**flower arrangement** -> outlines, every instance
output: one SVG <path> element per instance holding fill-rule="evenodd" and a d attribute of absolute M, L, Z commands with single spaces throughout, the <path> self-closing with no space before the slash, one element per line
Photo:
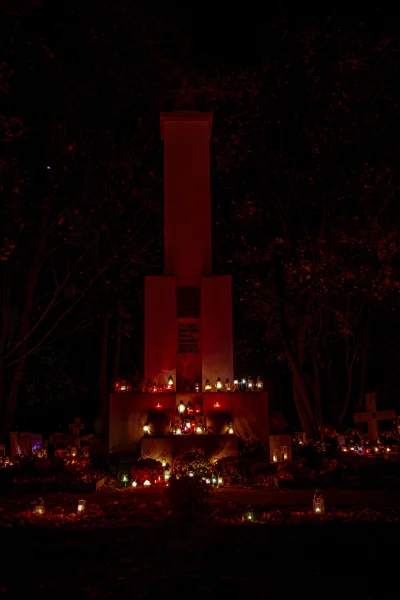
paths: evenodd
<path fill-rule="evenodd" d="M 263 450 L 262 444 L 261 444 L 260 440 L 259 440 L 253 436 L 248 436 L 244 443 L 243 448 L 243 454 L 246 456 L 257 456 L 262 454 Z"/>
<path fill-rule="evenodd" d="M 136 481 L 138 485 L 143 485 L 144 481 L 148 480 L 152 485 L 156 484 L 160 484 L 164 483 L 164 468 L 161 463 L 161 462 L 154 459 L 148 458 L 139 459 L 130 469 L 132 481 Z"/>
<path fill-rule="evenodd" d="M 187 452 L 181 454 L 175 458 L 172 464 L 172 474 L 178 477 L 182 477 L 189 474 L 191 472 L 198 477 L 210 477 L 212 473 L 212 466 L 206 457 L 202 454 L 196 451 L 197 452 Z"/>
<path fill-rule="evenodd" d="M 226 478 L 229 483 L 240 483 L 243 479 L 243 477 L 240 468 L 239 460 L 234 457 L 223 457 L 215 462 L 215 467 L 218 471 L 218 475 Z"/>

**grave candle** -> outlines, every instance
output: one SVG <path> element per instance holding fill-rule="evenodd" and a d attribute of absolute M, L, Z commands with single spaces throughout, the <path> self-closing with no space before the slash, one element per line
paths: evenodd
<path fill-rule="evenodd" d="M 77 509 L 77 515 L 83 517 L 86 511 L 86 501 L 84 500 L 79 500 L 78 502 Z"/>
<path fill-rule="evenodd" d="M 39 498 L 37 500 L 33 509 L 33 514 L 36 516 L 43 516 L 45 512 L 45 507 L 43 499 Z"/>
<path fill-rule="evenodd" d="M 320 491 L 316 490 L 313 500 L 313 513 L 319 515 L 325 514 L 324 513 L 324 500 Z"/>
<path fill-rule="evenodd" d="M 205 387 L 204 388 L 206 392 L 208 392 L 212 390 L 212 387 L 210 383 L 209 379 L 206 379 L 205 383 Z"/>
<path fill-rule="evenodd" d="M 220 378 L 221 377 L 218 377 L 215 385 L 217 391 L 220 392 L 222 389 L 222 382 Z"/>

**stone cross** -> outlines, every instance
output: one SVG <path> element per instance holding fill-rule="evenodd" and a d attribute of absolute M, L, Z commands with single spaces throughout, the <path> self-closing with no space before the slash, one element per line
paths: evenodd
<path fill-rule="evenodd" d="M 82 423 L 80 418 L 75 418 L 73 423 L 69 424 L 69 427 L 72 431 L 73 435 L 76 435 L 78 439 L 80 431 L 80 430 L 84 429 L 84 424 Z"/>
<path fill-rule="evenodd" d="M 396 410 L 376 411 L 376 393 L 366 393 L 366 412 L 354 414 L 354 421 L 358 423 L 368 423 L 368 437 L 369 441 L 375 441 L 378 437 L 378 420 L 387 420 L 396 418 Z"/>

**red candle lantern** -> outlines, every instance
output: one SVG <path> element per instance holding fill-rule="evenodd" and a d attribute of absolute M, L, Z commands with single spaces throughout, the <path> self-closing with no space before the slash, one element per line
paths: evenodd
<path fill-rule="evenodd" d="M 118 393 L 119 392 L 121 391 L 121 380 L 118 378 L 116 378 L 114 382 L 113 387 L 114 391 Z"/>
<path fill-rule="evenodd" d="M 160 402 L 158 401 L 156 404 L 155 408 L 158 409 L 162 409 L 162 406 Z"/>

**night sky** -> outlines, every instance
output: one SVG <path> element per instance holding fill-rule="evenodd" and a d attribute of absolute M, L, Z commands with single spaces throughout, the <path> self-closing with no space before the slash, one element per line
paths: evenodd
<path fill-rule="evenodd" d="M 163 150 L 159 132 L 159 114 L 161 110 L 192 109 L 213 111 L 212 188 L 214 274 L 233 274 L 236 372 L 238 376 L 264 376 L 273 406 L 283 411 L 291 424 L 299 422 L 292 394 L 292 369 L 287 352 L 291 349 L 314 407 L 317 393 L 316 374 L 324 422 L 337 424 L 347 392 L 349 401 L 342 427 L 352 422 L 351 414 L 365 391 L 377 391 L 379 408 L 399 407 L 399 207 L 399 35 L 392 16 L 381 16 L 378 9 L 368 17 L 307 16 L 288 17 L 280 4 L 266 11 L 258 5 L 229 13 L 197 8 L 178 13 L 149 11 L 132 2 L 42 2 L 2 2 L 0 83 L 1 201 L 0 234 L 1 319 L 0 340 L 1 419 L 10 409 L 9 397 L 16 399 L 15 422 L 19 429 L 58 430 L 78 416 L 91 425 L 114 375 L 140 375 L 143 362 L 143 275 L 162 273 L 162 236 Z"/>

